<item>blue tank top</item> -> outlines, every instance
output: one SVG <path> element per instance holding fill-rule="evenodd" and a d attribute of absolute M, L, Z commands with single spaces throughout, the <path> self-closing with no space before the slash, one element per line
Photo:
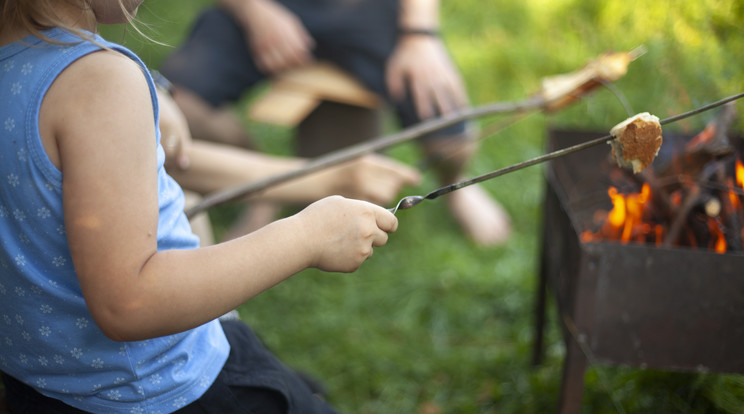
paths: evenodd
<path fill-rule="evenodd" d="M 62 173 L 48 159 L 39 135 L 38 120 L 41 102 L 50 85 L 65 68 L 81 56 L 100 50 L 100 46 L 57 28 L 43 34 L 67 44 L 57 45 L 32 37 L 0 48 L 0 369 L 44 394 L 86 411 L 109 413 L 167 413 L 189 404 L 203 394 L 216 378 L 229 353 L 229 346 L 219 323 L 214 321 L 184 333 L 137 342 L 116 342 L 109 339 L 97 328 L 85 304 L 67 245 L 62 206 Z M 198 239 L 192 232 L 183 211 L 183 193 L 179 186 L 164 170 L 164 154 L 158 133 L 153 138 L 153 149 L 157 149 L 159 202 L 158 249 L 190 249 L 198 246 Z M 155 88 L 145 65 L 129 50 L 96 37 L 96 41 L 133 59 L 143 68 L 150 88 L 156 123 L 159 117 Z"/>

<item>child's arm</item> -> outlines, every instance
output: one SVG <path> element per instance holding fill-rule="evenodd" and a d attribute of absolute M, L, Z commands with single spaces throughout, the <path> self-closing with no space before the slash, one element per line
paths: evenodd
<path fill-rule="evenodd" d="M 396 218 L 384 209 L 365 202 L 332 197 L 317 202 L 295 216 L 275 222 L 254 233 L 227 243 L 200 249 L 157 252 L 158 198 L 156 180 L 155 128 L 150 95 L 140 68 L 128 59 L 112 52 L 98 52 L 79 59 L 61 74 L 51 87 L 42 104 L 40 127 L 44 144 L 51 159 L 63 172 L 65 224 L 72 257 L 86 301 L 97 324 L 110 337 L 117 340 L 143 339 L 182 331 L 202 324 L 234 308 L 252 297 L 307 267 L 316 267 L 331 271 L 354 271 L 372 252 L 372 247 L 386 244 L 387 235 L 398 227 Z"/>

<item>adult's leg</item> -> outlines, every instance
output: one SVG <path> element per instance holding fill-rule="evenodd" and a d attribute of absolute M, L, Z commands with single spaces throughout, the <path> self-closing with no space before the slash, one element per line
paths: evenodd
<path fill-rule="evenodd" d="M 502 206 L 483 188 L 477 184 L 457 190 L 443 197 L 454 217 L 469 237 L 478 244 L 484 246 L 504 244 L 511 233 L 511 225 L 509 216 Z M 444 136 L 428 137 L 421 141 L 422 149 L 438 175 L 439 182 L 443 185 L 461 181 L 465 178 L 463 172 L 467 163 L 473 156 L 478 147 L 474 139 L 477 131 L 473 130 L 467 130 L 457 134 Z"/>
<path fill-rule="evenodd" d="M 180 85 L 174 85 L 172 92 L 172 97 L 183 113 L 186 119 L 193 138 L 226 144 L 249 149 L 253 149 L 255 146 L 234 109 L 229 105 L 214 107 L 203 98 L 187 88 Z"/>
<path fill-rule="evenodd" d="M 234 18 L 226 11 L 220 8 L 213 8 L 207 10 L 199 16 L 184 44 L 165 60 L 160 71 L 174 86 L 172 97 L 184 114 L 194 138 L 251 149 L 255 147 L 243 124 L 232 105 L 252 87 L 263 79 L 264 75 L 257 69 L 245 41 L 245 34 Z M 227 240 L 241 236 L 262 227 L 275 219 L 279 211 L 279 206 L 266 202 L 253 202 L 243 210 L 239 218 L 222 239 Z"/>
<path fill-rule="evenodd" d="M 264 76 L 256 67 L 245 41 L 245 35 L 235 19 L 226 11 L 220 8 L 211 8 L 202 13 L 198 18 L 185 42 L 165 60 L 160 69 L 161 73 L 174 85 L 173 97 L 187 118 L 192 135 L 196 138 L 245 147 L 251 147 L 250 139 L 241 122 L 234 112 L 232 104 L 239 100 L 249 89 L 262 80 Z"/>

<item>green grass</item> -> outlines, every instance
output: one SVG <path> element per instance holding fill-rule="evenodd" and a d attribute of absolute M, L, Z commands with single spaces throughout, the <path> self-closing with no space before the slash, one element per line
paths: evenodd
<path fill-rule="evenodd" d="M 441 201 L 432 201 L 399 213 L 400 229 L 356 274 L 344 275 L 307 270 L 240 307 L 240 314 L 288 365 L 316 374 L 327 385 L 332 403 L 345 413 L 417 413 L 436 407 L 443 413 L 553 413 L 557 404 L 564 351 L 552 305 L 545 363 L 536 369 L 530 366 L 533 300 L 539 256 L 539 235 L 543 189 L 542 167 L 536 166 L 487 182 L 484 187 L 505 205 L 513 219 L 515 234 L 505 247 L 482 249 L 464 239 Z M 662 118 L 743 91 L 744 7 L 740 1 L 607 1 L 549 0 L 502 1 L 459 0 L 442 2 L 445 39 L 467 82 L 473 104 L 521 99 L 538 90 L 541 77 L 577 70 L 588 60 L 608 50 L 628 50 L 642 44 L 648 50 L 616 84 L 636 112 L 648 111 Z M 587 371 L 583 411 L 589 413 L 741 413 L 744 409 L 744 379 L 736 375 L 658 372 L 625 367 L 593 367 Z M 628 115 L 608 90 L 601 90 L 557 115 L 535 114 L 484 140 L 468 172 L 473 176 L 541 154 L 548 126 L 607 130 Z M 170 45 L 179 44 L 198 9 L 208 1 L 161 0 L 145 2 L 140 14 L 145 33 Z M 141 39 L 130 28 L 124 37 L 118 28 L 105 28 L 106 36 L 126 43 L 156 69 L 169 49 Z M 290 150 L 286 130 L 252 124 L 263 148 L 284 155 Z M 684 131 L 698 131 L 714 114 L 709 112 L 668 127 Z M 391 156 L 415 164 L 417 155 L 410 144 L 403 144 L 391 150 Z M 230 206 L 214 209 L 212 216 L 220 226 L 233 211 Z M 407 194 L 429 191 L 435 184 L 429 173 L 420 187 L 405 190 Z M 484 126 L 511 118 L 495 117 L 480 120 Z"/>

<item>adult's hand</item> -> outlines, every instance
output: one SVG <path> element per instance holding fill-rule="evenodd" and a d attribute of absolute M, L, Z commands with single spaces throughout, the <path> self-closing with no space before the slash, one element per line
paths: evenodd
<path fill-rule="evenodd" d="M 247 41 L 251 49 L 258 68 L 267 75 L 271 75 L 292 68 L 308 64 L 313 60 L 312 51 L 315 45 L 314 41 L 298 17 L 282 5 L 272 0 L 243 0 L 229 8 L 237 15 L 246 32 Z M 229 6 L 232 0 L 222 0 Z"/>
<path fill-rule="evenodd" d="M 409 34 L 401 36 L 395 49 L 387 64 L 386 73 L 386 79 L 388 90 L 394 100 L 401 100 L 405 97 L 407 85 L 413 98 L 418 115 L 422 120 L 438 115 L 446 115 L 469 104 L 462 78 L 447 52 L 442 42 L 438 37 L 425 34 Z"/>
<path fill-rule="evenodd" d="M 329 176 L 327 181 L 330 185 L 329 194 L 337 194 L 347 197 L 368 201 L 380 205 L 386 205 L 393 202 L 404 186 L 420 184 L 421 176 L 416 169 L 390 158 L 376 154 L 369 154 L 332 168 L 318 175 L 324 175 Z"/>

